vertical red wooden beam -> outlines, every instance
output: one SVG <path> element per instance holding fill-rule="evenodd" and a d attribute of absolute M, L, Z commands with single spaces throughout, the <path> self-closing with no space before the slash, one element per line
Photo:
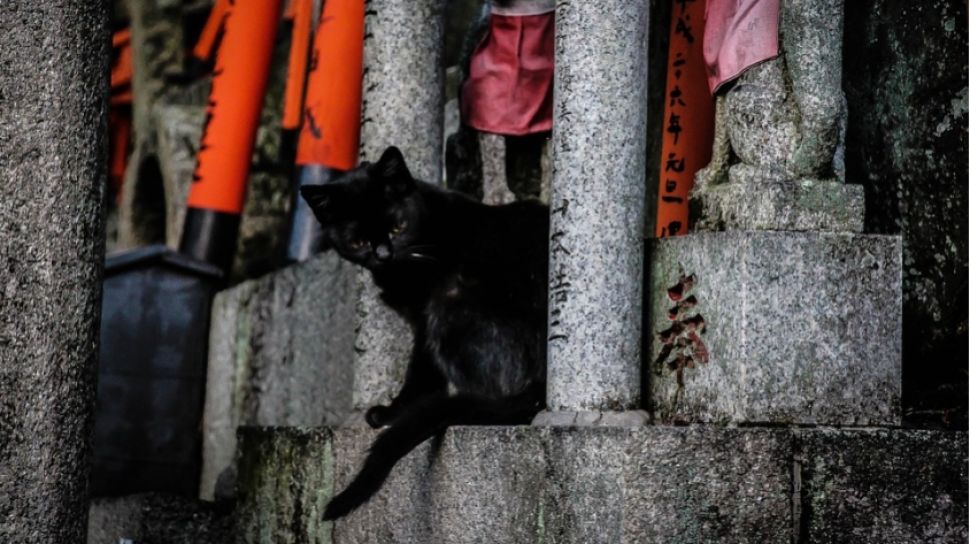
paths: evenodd
<path fill-rule="evenodd" d="M 241 214 L 243 207 L 252 152 L 265 92 L 273 46 L 279 21 L 281 0 L 235 0 L 225 18 L 223 39 L 218 52 L 197 163 L 188 197 L 188 210 L 180 248 L 183 253 L 227 269 L 231 263 Z"/>
<path fill-rule="evenodd" d="M 297 147 L 296 162 L 301 167 L 296 186 L 326 183 L 341 173 L 356 166 L 359 152 L 363 58 L 364 0 L 326 0 L 317 28 L 310 60 L 305 103 L 302 110 L 303 118 Z M 318 223 L 295 187 L 292 220 L 286 258 L 295 262 L 305 260 L 318 251 L 320 232 Z"/>
<path fill-rule="evenodd" d="M 230 0 L 217 0 L 210 13 L 206 23 L 192 52 L 193 57 L 202 62 L 207 62 L 211 59 L 212 52 L 220 32 L 222 30 L 225 17 L 229 14 Z"/>
<path fill-rule="evenodd" d="M 297 163 L 302 165 L 315 164 L 338 170 L 348 170 L 356 166 L 358 156 L 361 97 L 364 15 L 364 0 L 328 0 L 324 6 L 316 34 L 310 63 L 303 124 L 297 149 Z"/>
<path fill-rule="evenodd" d="M 312 18 L 312 0 L 293 0 L 292 6 L 293 14 L 293 26 L 291 44 L 289 55 L 287 79 L 284 96 L 284 106 L 281 125 L 284 130 L 294 130 L 299 128 L 302 115 L 302 108 L 307 72 L 307 64 L 309 52 Z"/>
<path fill-rule="evenodd" d="M 663 141 L 660 160 L 660 176 L 656 231 L 656 236 L 661 237 L 687 233 L 688 220 L 688 195 L 693 185 L 694 174 L 710 161 L 713 138 L 714 103 L 708 87 L 703 54 L 703 41 L 706 0 L 676 0 L 672 6 L 663 127 Z"/>

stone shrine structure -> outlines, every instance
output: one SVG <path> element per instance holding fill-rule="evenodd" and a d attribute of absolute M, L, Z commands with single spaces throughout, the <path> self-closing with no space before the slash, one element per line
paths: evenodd
<path fill-rule="evenodd" d="M 650 328 L 644 340 L 650 345 L 652 401 L 659 421 L 847 425 L 899 425 L 901 388 L 901 238 L 861 234 L 863 207 L 862 186 L 842 183 L 839 150 L 844 133 L 845 109 L 841 86 L 842 0 L 781 1 L 781 56 L 749 69 L 717 101 L 715 148 L 711 164 L 697 174 L 695 233 L 684 237 L 654 240 L 651 276 Z"/>
<path fill-rule="evenodd" d="M 841 180 L 837 146 L 844 117 L 840 88 L 841 3 L 833 0 L 783 0 L 784 57 L 755 70 L 719 102 L 718 150 L 695 195 L 702 217 L 689 236 L 643 242 L 648 1 L 600 3 L 559 1 L 553 158 L 548 405 L 533 426 L 455 428 L 420 446 L 397 465 L 381 491 L 363 507 L 335 523 L 319 522 L 325 504 L 354 474 L 376 432 L 359 424 L 359 411 L 386 399 L 399 387 L 409 345 L 405 327 L 379 303 L 369 279 L 328 255 L 220 293 L 214 305 L 206 421 L 207 447 L 203 497 L 236 493 L 235 536 L 238 542 L 699 542 L 963 541 L 967 536 L 967 433 L 900 429 L 900 239 L 861 234 L 862 192 Z M 440 41 L 442 0 L 374 0 L 367 5 L 362 156 L 372 158 L 391 143 L 402 147 L 418 178 L 440 180 Z M 819 39 L 828 47 L 810 54 Z M 772 149 L 756 147 L 766 137 Z"/>

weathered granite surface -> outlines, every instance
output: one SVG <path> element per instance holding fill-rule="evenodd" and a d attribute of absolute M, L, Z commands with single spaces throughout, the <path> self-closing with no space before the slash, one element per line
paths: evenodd
<path fill-rule="evenodd" d="M 357 542 L 500 542 L 504 543 L 555 542 L 595 543 L 716 541 L 721 536 L 753 539 L 752 535 L 778 536 L 790 534 L 790 438 L 785 431 L 705 429 L 661 427 L 631 429 L 540 429 L 532 427 L 457 428 L 419 447 L 397 465 L 382 490 L 371 501 L 342 520 L 306 533 L 308 541 Z M 254 473 L 260 476 L 259 496 L 241 492 L 240 526 L 252 526 L 245 513 L 258 500 L 261 527 L 292 520 L 293 527 L 308 527 L 319 514 L 318 500 L 334 489 L 338 489 L 351 479 L 376 432 L 366 429 L 243 429 L 243 483 Z M 299 458 L 289 454 L 292 443 L 325 442 L 332 436 L 331 452 L 315 444 L 316 454 Z M 243 542 L 272 542 L 269 531 L 260 536 L 250 532 Z M 335 478 L 327 469 L 313 468 L 330 462 L 335 466 Z M 276 449 L 285 451 L 268 460 L 263 452 Z M 684 451 L 692 451 L 695 462 L 677 457 Z M 709 514 L 715 506 L 721 517 Z"/>
<path fill-rule="evenodd" d="M 109 42 L 107 1 L 73 0 L 30 1 L 10 0 L 0 6 L 0 268 L 0 409 L 0 543 L 59 543 L 83 541 L 87 514 L 90 433 L 92 429 L 104 245 L 103 203 L 106 180 L 106 151 Z"/>
<path fill-rule="evenodd" d="M 778 429 L 725 429 L 706 427 L 671 428 L 667 427 L 651 427 L 633 434 L 626 472 L 624 542 L 787 542 L 797 522 L 791 507 L 791 479 L 792 439 L 789 431 Z"/>
<path fill-rule="evenodd" d="M 698 234 L 650 241 L 650 316 L 644 340 L 648 358 L 651 404 L 658 421 L 859 425 L 897 425 L 900 421 L 901 348 L 901 250 L 899 237 L 888 236 L 780 232 L 728 232 Z"/>
<path fill-rule="evenodd" d="M 232 541 L 234 516 L 232 502 L 210 503 L 172 495 L 156 494 L 138 494 L 113 498 L 100 498 L 92 501 L 89 512 L 87 530 L 87 544 L 151 543 L 166 544 L 224 544 Z"/>
<path fill-rule="evenodd" d="M 967 530 L 967 434 L 896 430 L 807 430 L 662 426 L 631 429 L 504 427 L 459 427 L 421 445 L 396 466 L 382 490 L 367 504 L 336 523 L 318 524 L 322 504 L 352 477 L 376 432 L 366 429 L 282 429 L 250 428 L 241 430 L 243 454 L 239 516 L 244 542 L 411 543 L 415 542 L 592 543 L 800 542 L 799 534 L 813 542 L 902 542 L 924 542 L 929 528 L 941 528 L 946 543 Z M 895 528 L 892 534 L 871 529 L 889 525 Z"/>
<path fill-rule="evenodd" d="M 510 203 L 516 201 L 516 195 L 509 189 L 506 163 L 506 156 L 507 152 L 506 139 L 503 135 L 488 133 L 478 133 L 482 162 L 482 202 L 491 205 L 498 205 Z"/>
<path fill-rule="evenodd" d="M 208 500 L 232 492 L 233 464 L 236 451 L 236 427 L 242 425 L 337 425 L 346 418 L 351 408 L 352 367 L 354 332 L 355 268 L 331 252 L 254 281 L 248 281 L 218 293 L 212 305 L 207 386 L 203 425 L 203 465 L 200 489 L 201 498 Z"/>
<path fill-rule="evenodd" d="M 327 502 L 334 492 L 333 434 L 327 429 L 290 429 L 274 435 L 274 440 L 266 440 L 259 434 L 243 429 L 240 433 L 240 447 L 245 453 L 240 460 L 239 496 L 237 500 L 235 542 L 262 542 L 275 544 L 332 543 L 332 523 L 323 523 L 320 519 Z"/>
<path fill-rule="evenodd" d="M 733 170 L 737 164 L 756 169 L 778 181 L 791 181 L 801 178 L 817 179 L 821 178 L 844 179 L 844 167 L 840 147 L 844 140 L 846 111 L 841 82 L 842 72 L 843 0 L 784 0 L 780 3 L 779 38 L 780 56 L 749 68 L 731 86 L 723 88 L 717 98 L 714 151 L 711 163 L 697 174 L 694 194 L 701 198 L 707 188 L 727 181 L 728 170 Z"/>
<path fill-rule="evenodd" d="M 557 5 L 553 149 L 553 172 L 550 237 L 548 383 L 547 405 L 551 411 L 619 411 L 638 407 L 640 398 L 640 342 L 643 246 L 644 190 L 648 3 L 611 0 L 604 2 L 564 2 Z"/>
<path fill-rule="evenodd" d="M 402 386 L 413 343 L 413 334 L 408 324 L 379 299 L 380 290 L 374 283 L 369 271 L 358 269 L 355 275 L 355 287 L 358 294 L 353 321 L 356 335 L 353 346 L 353 385 L 352 402 L 354 411 L 361 415 L 371 406 L 389 403 Z M 363 420 L 359 417 L 348 423 L 363 424 Z"/>
<path fill-rule="evenodd" d="M 415 177 L 431 183 L 441 183 L 444 97 L 443 40 L 445 2 L 441 0 L 370 0 L 368 4 L 365 19 L 363 94 L 361 130 L 361 157 L 366 160 L 376 161 L 385 148 L 392 145 L 399 147 L 407 160 L 409 169 Z"/>
<path fill-rule="evenodd" d="M 834 181 L 801 179 L 790 181 L 767 179 L 757 169 L 748 169 L 743 165 L 735 165 L 728 174 L 731 182 L 706 188 L 702 198 L 691 199 L 691 231 L 720 230 L 778 230 L 797 231 L 862 232 L 864 219 L 864 200 L 863 187 Z"/>
<path fill-rule="evenodd" d="M 799 448 L 797 455 L 801 490 L 800 515 L 803 520 L 800 542 L 815 543 L 868 542 L 901 543 L 962 543 L 967 541 L 968 492 L 967 433 L 961 432 L 912 431 L 875 430 L 821 430 L 796 432 Z"/>
<path fill-rule="evenodd" d="M 907 419 L 915 424 L 967 429 L 968 293 L 968 151 L 968 46 L 967 3 L 938 0 L 911 2 L 877 0 L 873 2 L 846 2 L 844 80 L 849 109 L 846 155 L 847 177 L 864 184 L 867 202 L 865 231 L 901 235 L 904 241 L 903 289 L 904 401 Z"/>

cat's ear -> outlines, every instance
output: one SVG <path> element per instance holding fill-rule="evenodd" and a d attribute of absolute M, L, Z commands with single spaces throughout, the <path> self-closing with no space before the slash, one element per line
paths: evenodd
<path fill-rule="evenodd" d="M 410 178 L 411 176 L 407 168 L 402 152 L 396 146 L 391 146 L 385 150 L 378 161 L 372 166 L 372 172 L 384 179 L 403 177 Z"/>
<path fill-rule="evenodd" d="M 380 159 L 372 167 L 371 172 L 385 182 L 385 187 L 390 196 L 398 197 L 408 193 L 413 187 L 414 181 L 407 167 L 402 153 L 397 147 L 391 146 L 384 151 Z"/>
<path fill-rule="evenodd" d="M 320 223 L 325 225 L 334 219 L 335 206 L 336 188 L 333 184 L 325 184 L 323 185 L 304 185 L 300 187 L 300 194 L 307 203 Z"/>

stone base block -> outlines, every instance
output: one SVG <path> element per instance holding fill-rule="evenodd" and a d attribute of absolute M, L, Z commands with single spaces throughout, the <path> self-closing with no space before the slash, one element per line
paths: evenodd
<path fill-rule="evenodd" d="M 155 543 L 224 544 L 233 540 L 233 503 L 208 503 L 176 496 L 157 494 L 138 494 L 113 498 L 97 498 L 92 500 L 89 511 L 88 522 L 87 544 Z"/>
<path fill-rule="evenodd" d="M 321 519 L 326 503 L 334 493 L 334 439 L 332 431 L 325 428 L 305 429 L 290 428 L 280 432 L 240 432 L 240 450 L 246 454 L 240 456 L 238 486 L 240 493 L 236 508 L 237 525 L 235 542 L 261 542 L 276 544 L 331 543 L 332 523 L 323 523 Z"/>
<path fill-rule="evenodd" d="M 933 542 L 960 542 L 967 529 L 967 433 L 891 430 L 843 431 L 705 427 L 624 428 L 528 427 L 455 428 L 421 445 L 396 466 L 381 491 L 364 506 L 335 523 L 318 523 L 323 506 L 335 490 L 343 489 L 356 472 L 376 432 L 360 429 L 243 429 L 238 520 L 241 543 L 327 542 L 332 543 L 529 543 L 862 542 Z"/>
<path fill-rule="evenodd" d="M 500 542 L 504 544 L 543 542 L 591 543 L 733 541 L 787 541 L 793 529 L 790 514 L 790 435 L 780 430 L 701 429 L 648 427 L 639 429 L 494 427 L 453 429 L 419 447 L 397 465 L 381 491 L 364 506 L 334 524 L 318 525 L 320 499 L 349 483 L 376 433 L 361 429 L 320 430 L 244 429 L 239 518 L 242 542 L 431 543 Z M 293 451 L 289 444 L 308 442 L 308 435 L 319 441 L 314 453 L 303 458 L 267 459 L 265 451 Z M 333 462 L 336 483 L 331 483 L 327 471 L 317 467 Z M 323 445 L 332 437 L 332 458 Z"/>
<path fill-rule="evenodd" d="M 691 195 L 692 218 L 700 218 L 692 221 L 691 230 L 780 230 L 803 231 L 862 232 L 864 216 L 864 195 L 862 185 L 848 185 L 835 180 L 779 180 L 759 175 L 757 170 L 736 164 L 730 171 L 731 182 L 707 187 Z"/>
<path fill-rule="evenodd" d="M 719 233 L 702 233 L 650 241 L 650 294 L 648 328 L 644 332 L 651 406 L 659 422 L 726 422 L 749 424 L 899 425 L 900 419 L 901 345 L 901 241 L 895 236 L 755 231 L 734 231 Z"/>
<path fill-rule="evenodd" d="M 351 399 L 354 329 L 355 268 L 330 252 L 302 264 L 292 266 L 258 280 L 243 283 L 219 293 L 214 300 L 211 321 L 207 389 L 203 425 L 203 465 L 200 490 L 202 498 L 210 500 L 219 493 L 231 493 L 236 442 L 235 429 L 241 425 L 338 425 L 351 411 Z"/>
<path fill-rule="evenodd" d="M 630 410 L 626 411 L 588 412 L 562 411 L 543 411 L 536 415 L 531 424 L 537 426 L 554 426 L 585 427 L 589 426 L 600 427 L 636 427 L 645 425 L 649 423 L 649 414 L 642 410 Z"/>
<path fill-rule="evenodd" d="M 883 430 L 857 431 L 821 430 L 799 432 L 796 453 L 802 491 L 799 506 L 803 533 L 799 542 L 814 543 L 853 542 L 910 543 L 965 543 L 968 538 L 968 489 L 967 434 L 963 432 L 901 431 Z"/>

